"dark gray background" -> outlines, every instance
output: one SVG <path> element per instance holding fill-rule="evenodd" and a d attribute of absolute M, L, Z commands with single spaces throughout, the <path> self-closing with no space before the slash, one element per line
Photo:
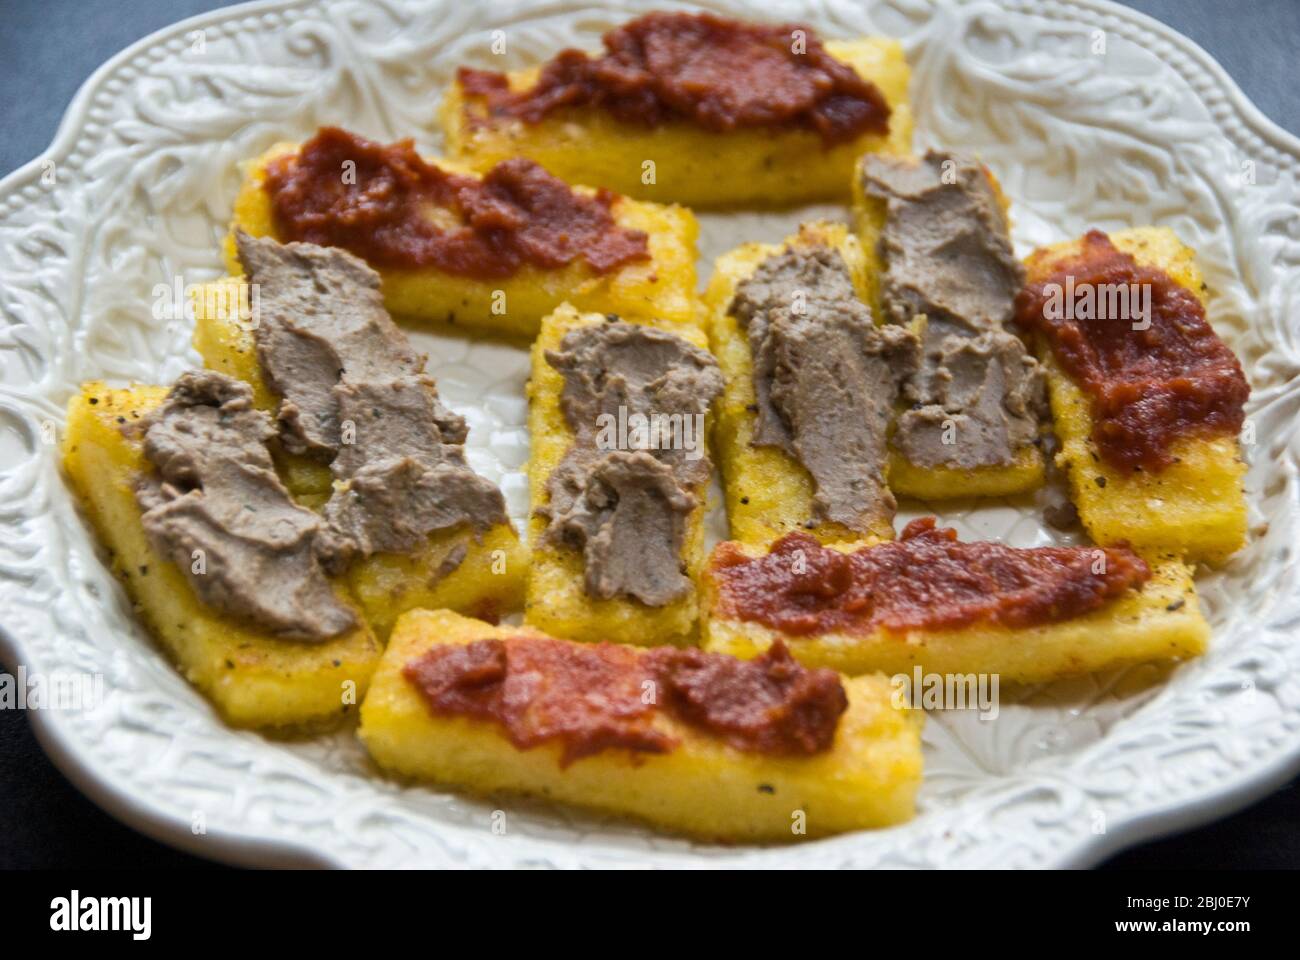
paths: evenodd
<path fill-rule="evenodd" d="M 135 40 L 179 20 L 224 5 L 220 0 L 0 0 L 0 92 L 4 132 L 0 139 L 0 175 L 37 156 L 51 142 L 65 108 L 82 82 L 105 60 Z M 207 866 L 207 862 L 160 846 L 114 821 L 80 795 L 44 757 L 21 711 L 0 711 L 0 868 Z M 1263 112 L 1291 132 L 1300 134 L 1300 99 L 1295 92 L 1297 62 L 1300 58 L 1300 0 L 1131 0 L 1129 5 L 1174 26 L 1213 54 Z M 1142 846 L 1113 858 L 1106 866 L 1122 868 L 1300 867 L 1300 780 L 1266 800 L 1215 825 Z"/>

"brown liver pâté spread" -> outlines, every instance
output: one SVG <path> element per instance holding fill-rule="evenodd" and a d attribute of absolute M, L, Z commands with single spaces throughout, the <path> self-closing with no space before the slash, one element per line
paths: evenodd
<path fill-rule="evenodd" d="M 752 444 L 780 448 L 800 462 L 812 475 L 814 521 L 834 521 L 860 533 L 891 523 L 896 503 L 884 480 L 887 431 L 900 386 L 918 363 L 919 345 L 915 335 L 897 326 L 876 327 L 869 308 L 857 298 L 846 264 L 838 252 L 823 246 L 808 249 L 790 248 L 768 258 L 738 286 L 730 310 L 746 331 L 753 362 L 753 381 L 757 410 Z"/>
<path fill-rule="evenodd" d="M 277 434 L 268 415 L 254 408 L 250 386 L 210 370 L 183 373 L 170 390 L 163 404 L 123 430 L 142 436 L 144 457 L 158 469 L 140 475 L 135 488 L 144 530 L 152 546 L 176 565 L 200 599 L 215 610 L 254 625 L 283 640 L 322 641 L 355 626 L 355 614 L 340 602 L 315 556 L 325 531 L 318 515 L 294 503 L 277 475 L 266 443 Z"/>
<path fill-rule="evenodd" d="M 710 462 L 695 418 L 704 416 L 722 388 L 722 377 L 711 354 L 670 333 L 640 325 L 613 321 L 580 327 L 565 334 L 559 350 L 547 352 L 546 359 L 564 378 L 560 408 L 575 439 L 546 484 L 550 501 L 536 512 L 550 521 L 545 535 L 551 542 L 567 544 L 584 552 L 584 591 L 593 598 L 629 597 L 659 607 L 685 596 L 691 587 L 680 560 L 686 521 L 697 503 L 696 490 L 709 478 Z M 673 443 L 652 449 L 602 449 L 602 423 L 639 417 L 677 424 L 694 432 L 695 451 Z"/>
<path fill-rule="evenodd" d="M 885 220 L 878 246 L 884 269 L 881 286 L 882 309 L 888 322 L 907 324 L 917 315 L 927 316 L 922 362 L 903 387 L 909 407 L 898 418 L 892 444 L 909 462 L 922 468 L 1004 466 L 1012 463 L 1018 450 L 1035 440 L 1045 399 L 1043 372 L 1018 338 L 1004 328 L 1013 319 L 1015 298 L 1023 283 L 1023 269 L 1014 255 L 1006 220 L 988 174 L 980 164 L 948 153 L 930 151 L 917 160 L 869 155 L 863 158 L 859 172 L 865 194 L 885 205 Z"/>
<path fill-rule="evenodd" d="M 900 539 L 844 553 L 824 547 L 808 534 L 792 533 L 776 541 L 768 554 L 751 559 L 733 543 L 720 544 L 708 569 L 718 588 L 718 614 L 729 618 L 759 623 L 789 635 L 814 635 L 832 632 L 867 633 L 879 628 L 893 630 L 954 628 L 980 622 L 1022 627 L 1067 620 L 1097 608 L 1149 579 L 1150 570 L 1142 559 L 1126 547 L 1057 547 L 1013 548 L 997 542 L 958 542 L 955 530 L 936 528 L 933 517 L 909 522 Z"/>
<path fill-rule="evenodd" d="M 516 118 L 536 124 L 555 111 L 567 107 L 595 106 L 624 122 L 653 127 L 676 121 L 688 122 L 718 133 L 742 128 L 807 129 L 819 133 L 825 147 L 847 142 L 866 134 L 887 134 L 890 110 L 879 89 L 827 53 L 820 39 L 805 26 L 752 24 L 711 15 L 657 12 L 640 17 L 603 35 L 605 54 L 594 58 L 579 50 L 565 50 L 543 66 L 536 83 L 528 89 L 511 92 L 505 74 L 461 68 L 457 78 L 467 96 L 484 96 L 490 117 Z M 797 49 L 795 31 L 802 31 L 803 50 Z"/>
<path fill-rule="evenodd" d="M 504 499 L 494 484 L 474 473 L 465 460 L 466 422 L 441 404 L 433 380 L 424 374 L 425 358 L 415 351 L 383 307 L 378 275 L 362 261 L 340 249 L 297 243 L 284 244 L 238 232 L 236 248 L 248 279 L 260 287 L 258 321 L 254 334 L 259 363 L 268 386 L 282 398 L 278 413 L 285 448 L 329 459 L 336 486 L 322 513 L 328 525 L 319 552 L 333 571 L 352 559 L 379 553 L 409 553 L 424 546 L 430 533 L 466 525 L 478 534 L 506 520 Z"/>
<path fill-rule="evenodd" d="M 385 146 L 334 127 L 325 127 L 296 153 L 274 160 L 266 170 L 265 189 L 270 195 L 277 232 L 282 239 L 345 248 L 378 268 L 434 268 L 453 275 L 477 279 L 498 279 L 512 276 L 523 265 L 555 270 L 581 259 L 596 273 L 606 273 L 649 256 L 646 234 L 617 226 L 609 210 L 616 197 L 606 191 L 583 196 L 527 158 L 504 160 L 481 178 L 453 174 L 422 160 L 409 139 Z M 355 177 L 344 179 L 348 162 L 354 165 Z"/>
<path fill-rule="evenodd" d="M 810 669 L 799 665 L 779 642 L 763 655 L 749 661 L 693 649 L 662 647 L 644 651 L 616 644 L 581 644 L 529 634 L 503 639 L 485 639 L 466 644 L 438 644 L 405 666 L 402 672 L 434 715 L 469 717 L 497 722 L 513 745 L 524 751 L 548 742 L 560 742 L 562 766 L 610 748 L 653 754 L 669 753 L 680 741 L 654 723 L 661 709 L 684 723 L 744 751 L 777 755 L 810 755 L 829 749 L 848 700 L 838 675 L 824 668 Z"/>
<path fill-rule="evenodd" d="M 1132 256 L 1115 248 L 1106 234 L 1096 230 L 1085 235 L 1080 255 L 1057 265 L 1053 275 L 1027 287 L 1017 300 L 1017 318 L 1022 327 L 1044 337 L 1059 365 L 1090 400 L 1093 423 L 1092 439 L 1103 459 L 1115 467 L 1156 471 L 1172 463 L 1170 445 L 1183 436 L 1235 435 L 1241 429 L 1250 388 L 1237 358 L 1212 329 L 1198 298 L 1162 271 L 1138 265 Z M 1066 287 L 1071 277 L 1074 290 L 1106 289 L 1111 285 L 1149 285 L 1150 293 L 1149 327 L 1138 329 L 1132 316 L 1095 316 L 1111 313 L 1106 297 L 1097 297 L 1098 311 L 1075 311 L 1072 319 L 1047 309 L 1053 291 Z"/>

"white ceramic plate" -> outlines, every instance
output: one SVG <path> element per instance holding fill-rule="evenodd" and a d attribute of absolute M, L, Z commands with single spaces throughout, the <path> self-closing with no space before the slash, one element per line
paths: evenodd
<path fill-rule="evenodd" d="M 491 831 L 494 805 L 435 790 L 400 786 L 374 775 L 350 733 L 291 744 L 225 728 L 147 638 L 103 562 L 60 477 L 54 445 L 65 402 L 80 381 L 98 377 L 165 382 L 194 362 L 187 323 L 152 319 L 153 285 L 218 276 L 218 248 L 238 182 L 237 163 L 277 140 L 299 138 L 331 122 L 386 140 L 409 134 L 436 150 L 433 111 L 456 65 L 533 64 L 567 45 L 595 45 L 602 30 L 648 9 L 679 8 L 670 0 L 469 4 L 440 0 L 302 0 L 253 4 L 192 19 L 136 44 L 99 69 L 78 94 L 47 154 L 0 183 L 0 621 L 9 659 L 32 672 L 102 674 L 106 697 L 93 711 L 32 711 L 37 733 L 56 762 L 99 803 L 145 832 L 204 855 L 241 863 L 358 865 L 1027 866 L 1090 864 L 1127 843 L 1224 814 L 1286 780 L 1300 766 L 1300 615 L 1296 568 L 1300 279 L 1300 142 L 1265 121 L 1208 55 L 1157 22 L 1104 2 L 861 0 L 702 4 L 723 13 L 803 20 L 832 38 L 881 33 L 904 39 L 913 68 L 919 146 L 944 145 L 981 154 L 1011 195 L 1019 251 L 1091 228 L 1168 224 L 1197 249 L 1213 292 L 1212 319 L 1242 358 L 1250 378 L 1252 544 L 1223 570 L 1197 579 L 1215 634 L 1209 655 L 1169 673 L 1148 667 L 1025 690 L 990 723 L 968 714 L 933 714 L 926 728 L 926 776 L 916 820 L 894 829 L 771 849 L 698 846 L 629 824 L 511 802 L 504 836 Z M 525 355 L 517 348 L 421 336 L 446 401 L 469 418 L 473 464 L 503 484 L 516 519 L 526 510 Z M 958 504 L 937 511 L 964 532 L 1025 545 L 1052 541 L 1032 507 Z M 804 213 L 704 217 L 702 263 L 738 241 L 782 237 Z M 492 30 L 504 30 L 506 58 L 489 54 Z"/>

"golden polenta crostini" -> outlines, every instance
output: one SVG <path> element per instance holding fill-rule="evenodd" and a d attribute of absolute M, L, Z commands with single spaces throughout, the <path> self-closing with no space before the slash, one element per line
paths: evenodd
<path fill-rule="evenodd" d="M 414 610 L 400 618 L 361 712 L 360 736 L 378 766 L 394 774 L 486 794 L 507 791 L 638 818 L 660 827 L 708 840 L 781 841 L 894 824 L 911 818 L 922 767 L 920 744 L 921 712 L 894 707 L 889 682 L 883 677 L 842 678 L 831 671 L 802 668 L 779 649 L 749 663 L 693 649 L 576 643 L 552 638 L 525 627 L 492 626 L 445 611 Z"/>
<path fill-rule="evenodd" d="M 1243 480 L 1246 468 L 1238 441 L 1250 388 L 1239 362 L 1208 323 L 1206 287 L 1193 252 L 1169 228 L 1143 227 L 1106 234 L 1095 230 L 1080 239 L 1043 248 L 1027 258 L 1028 284 L 1018 303 L 1018 321 L 1033 338 L 1047 374 L 1055 429 L 1062 446 L 1056 461 L 1067 474 L 1074 505 L 1091 538 L 1102 544 L 1128 542 L 1138 549 L 1177 553 L 1190 562 L 1219 563 L 1244 545 L 1247 525 Z"/>
<path fill-rule="evenodd" d="M 867 262 L 859 241 L 841 223 L 808 223 L 781 245 L 749 243 L 718 257 L 704 298 L 710 341 L 727 383 L 713 432 L 722 472 L 732 539 L 763 546 L 791 531 L 805 530 L 824 543 L 893 538 L 894 500 L 886 484 L 888 461 L 886 438 L 902 382 L 917 361 L 920 338 L 901 327 L 878 328 L 862 299 L 867 283 Z"/>
<path fill-rule="evenodd" d="M 202 372 L 185 380 L 185 401 L 161 386 L 111 388 L 100 382 L 87 383 L 70 401 L 62 448 L 64 468 L 73 489 L 140 616 L 189 681 L 208 697 L 226 721 L 240 727 L 315 727 L 354 713 L 383 649 L 344 588 L 328 583 L 301 549 L 311 541 L 316 515 L 294 506 L 276 479 L 261 439 L 270 430 L 268 418 L 260 427 L 245 386 L 235 381 L 201 383 L 196 378 L 219 376 Z M 204 522 L 219 533 L 233 510 L 236 529 L 247 505 L 265 508 L 261 515 L 282 520 L 278 534 L 241 530 L 246 543 L 261 544 L 253 564 L 246 549 L 222 550 L 220 538 L 194 537 L 191 550 L 168 552 L 182 541 L 173 534 L 177 526 Z M 159 413 L 171 403 L 180 417 L 191 410 L 208 422 L 224 415 L 233 421 L 229 431 L 202 422 L 192 434 L 198 446 L 177 449 L 175 431 Z M 205 487 L 164 493 L 145 443 L 152 433 L 153 455 Z M 222 460 L 202 462 L 203 448 Z M 181 484 L 186 477 L 178 474 L 167 481 Z M 148 490 L 149 508 L 142 501 L 141 490 Z M 285 539 L 291 528 L 299 539 Z"/>
<path fill-rule="evenodd" d="M 243 276 L 210 286 L 197 294 L 194 342 L 209 367 L 247 380 L 259 405 L 277 415 L 279 463 L 291 491 L 303 503 L 323 512 L 340 547 L 332 561 L 345 576 L 376 633 L 383 639 L 402 610 L 434 604 L 490 618 L 521 608 L 528 555 L 506 515 L 500 491 L 468 468 L 462 448 L 468 432 L 463 419 L 441 406 L 434 382 L 423 373 L 424 361 L 382 307 L 379 276 L 359 259 L 340 249 L 254 238 L 241 232 L 236 238 Z M 237 309 L 240 296 L 229 291 L 244 284 L 256 289 L 256 308 L 246 320 Z"/>
<path fill-rule="evenodd" d="M 627 322 L 613 315 L 581 313 L 566 303 L 545 319 L 532 349 L 529 394 L 531 520 L 531 556 L 525 622 L 558 636 L 594 641 L 616 637 L 640 644 L 681 643 L 693 639 L 699 605 L 695 582 L 703 557 L 703 519 L 710 464 L 707 448 L 708 413 L 723 381 L 698 327 Z"/>
<path fill-rule="evenodd" d="M 732 542 L 719 544 L 703 574 L 705 612 L 702 646 L 708 650 L 750 658 L 782 640 L 799 661 L 852 674 L 875 671 L 908 675 L 918 666 L 926 674 L 996 674 L 1006 681 L 1037 682 L 1131 663 L 1193 657 L 1205 651 L 1209 629 L 1199 610 L 1189 568 L 1175 557 L 1142 558 L 1127 548 L 1065 547 L 1013 548 L 997 542 L 958 542 L 954 530 L 936 529 L 933 517 L 910 522 L 899 540 L 864 547 L 824 546 L 803 533 L 785 536 L 768 550 Z"/>
<path fill-rule="evenodd" d="M 603 55 L 567 50 L 540 67 L 511 73 L 461 69 L 443 101 L 441 121 L 450 157 L 482 172 L 511 157 L 527 156 L 567 181 L 609 188 L 633 198 L 701 207 L 741 205 L 784 205 L 821 200 L 847 200 L 853 164 L 864 152 L 908 153 L 911 145 L 912 116 L 907 97 L 909 70 L 901 45 L 893 39 L 823 40 L 800 25 L 760 25 L 703 14 L 656 13 L 643 16 L 605 34 Z"/>
<path fill-rule="evenodd" d="M 868 301 L 879 323 L 909 324 L 919 315 L 926 318 L 921 361 L 903 387 L 904 402 L 891 439 L 890 486 L 895 494 L 930 500 L 1025 493 L 1043 484 L 1044 459 L 1037 445 L 1046 407 L 1043 371 L 1010 326 L 1024 275 L 1009 236 L 1006 199 L 986 166 L 952 153 L 931 151 L 920 157 L 864 156 L 853 176 L 855 225 L 867 259 Z"/>
<path fill-rule="evenodd" d="M 366 260 L 382 276 L 385 305 L 398 319 L 527 337 L 536 336 L 541 317 L 566 300 L 588 310 L 691 321 L 695 310 L 696 219 L 686 208 L 641 202 L 580 186 L 570 186 L 524 158 L 503 159 L 475 175 L 455 163 L 421 158 L 409 139 L 385 146 L 336 128 L 323 128 L 306 144 L 278 144 L 247 165 L 225 251 L 230 272 L 240 272 L 233 236 L 241 230 L 253 236 L 342 247 Z"/>

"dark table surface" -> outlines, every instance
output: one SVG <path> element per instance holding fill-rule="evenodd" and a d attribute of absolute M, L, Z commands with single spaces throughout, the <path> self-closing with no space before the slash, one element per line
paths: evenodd
<path fill-rule="evenodd" d="M 11 171 L 40 153 L 51 141 L 64 110 L 81 83 L 106 59 L 135 40 L 178 20 L 224 5 L 220 0 L 3 0 L 4 28 L 0 33 L 0 92 L 6 136 L 0 138 L 0 173 Z M 205 867 L 209 862 L 171 850 L 114 821 L 83 797 L 44 756 L 22 711 L 0 711 L 0 868 Z M 1213 54 L 1263 112 L 1291 132 L 1300 134 L 1300 100 L 1293 92 L 1295 62 L 1300 58 L 1300 0 L 1131 0 L 1129 5 L 1172 25 Z M 1137 847 L 1109 860 L 1107 868 L 1300 867 L 1300 783 L 1299 779 L 1272 796 L 1216 824 Z"/>

